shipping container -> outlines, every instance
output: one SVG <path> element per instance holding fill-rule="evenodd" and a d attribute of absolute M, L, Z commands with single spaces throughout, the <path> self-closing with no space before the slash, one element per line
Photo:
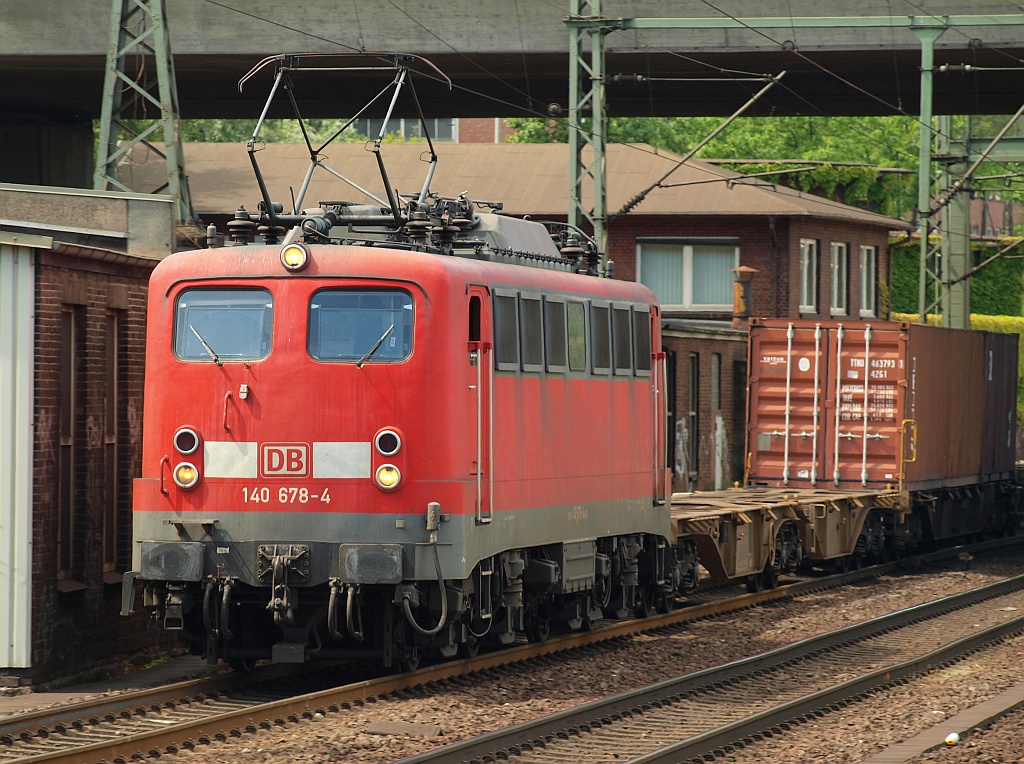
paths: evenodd
<path fill-rule="evenodd" d="M 1011 474 L 1013 466 L 1017 368 L 1015 337 L 1001 338 L 988 333 L 892 322 L 756 319 L 751 321 L 747 442 L 747 480 L 748 484 L 801 488 L 896 488 L 909 491 L 974 484 Z"/>

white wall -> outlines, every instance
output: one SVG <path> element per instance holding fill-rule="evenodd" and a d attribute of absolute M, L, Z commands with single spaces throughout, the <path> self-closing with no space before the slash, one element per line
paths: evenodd
<path fill-rule="evenodd" d="M 32 467 L 33 459 L 34 263 L 37 247 L 49 248 L 51 240 L 47 237 L 0 232 L 0 668 L 31 668 Z"/>

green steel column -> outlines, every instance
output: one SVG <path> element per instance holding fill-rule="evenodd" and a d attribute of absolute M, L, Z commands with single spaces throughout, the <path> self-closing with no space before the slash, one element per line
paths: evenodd
<path fill-rule="evenodd" d="M 946 27 L 916 27 L 912 29 L 922 44 L 920 91 L 920 128 L 918 188 L 918 214 L 921 237 L 919 267 L 919 321 L 923 323 L 927 321 L 926 289 L 927 285 L 927 264 L 929 243 L 930 217 L 931 155 L 933 96 L 932 92 L 934 57 L 934 43 L 944 32 Z"/>
<path fill-rule="evenodd" d="M 568 133 L 569 149 L 569 223 L 578 227 L 587 222 L 592 226 L 594 238 L 602 254 L 602 263 L 607 262 L 606 207 L 606 130 L 604 64 L 604 31 L 599 27 L 570 26 L 569 97 Z M 602 0 L 570 0 L 570 18 L 600 19 Z M 592 203 L 588 209 L 583 200 L 584 184 L 588 179 L 592 190 Z M 593 122 L 589 131 L 583 128 L 584 113 L 589 109 Z M 590 158 L 584 157 L 584 149 L 589 146 L 591 150 Z M 589 61 L 585 43 L 589 37 Z"/>
<path fill-rule="evenodd" d="M 166 182 L 151 193 L 167 192 L 177 199 L 177 223 L 196 222 L 189 192 L 182 151 L 176 83 L 164 0 L 112 0 L 109 42 L 94 179 L 94 189 L 132 191 L 118 176 L 118 167 L 136 146 L 142 146 L 164 160 L 167 169 Z M 130 120 L 153 119 L 153 124 L 136 132 L 129 127 Z M 143 69 L 127 66 L 130 57 L 147 61 Z M 161 137 L 164 144 L 162 150 L 154 144 Z"/>
<path fill-rule="evenodd" d="M 970 268 L 970 224 L 969 217 L 970 195 L 964 190 L 958 190 L 942 211 L 942 271 L 941 275 L 943 326 L 958 328 L 969 328 L 970 314 L 970 280 L 960 278 Z M 965 119 L 963 140 L 951 140 L 953 119 L 949 117 L 942 117 L 940 123 L 940 130 L 943 135 L 941 153 L 952 158 L 943 165 L 942 187 L 946 189 L 958 188 L 962 185 L 967 168 L 970 138 L 969 131 L 969 118 Z"/>

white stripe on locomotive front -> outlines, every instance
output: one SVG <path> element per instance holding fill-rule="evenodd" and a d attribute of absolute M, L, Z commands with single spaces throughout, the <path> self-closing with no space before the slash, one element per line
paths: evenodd
<path fill-rule="evenodd" d="M 312 478 L 338 479 L 367 478 L 371 477 L 371 444 L 367 442 L 313 442 L 312 447 Z M 258 442 L 205 441 L 204 477 L 209 478 L 253 479 L 258 477 Z"/>
<path fill-rule="evenodd" d="M 368 478 L 371 474 L 371 447 L 369 442 L 313 442 L 313 478 Z"/>

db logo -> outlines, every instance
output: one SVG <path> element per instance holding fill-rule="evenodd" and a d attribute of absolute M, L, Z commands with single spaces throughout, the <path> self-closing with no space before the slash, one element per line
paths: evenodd
<path fill-rule="evenodd" d="M 263 443 L 260 448 L 260 469 L 262 477 L 308 477 L 310 473 L 309 445 L 304 443 Z"/>

